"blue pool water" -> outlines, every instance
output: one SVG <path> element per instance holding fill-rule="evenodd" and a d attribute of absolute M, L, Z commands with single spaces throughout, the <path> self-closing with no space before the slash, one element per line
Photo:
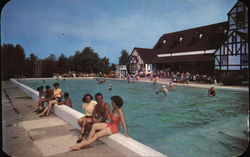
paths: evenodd
<path fill-rule="evenodd" d="M 225 156 L 229 157 L 238 155 L 245 151 L 248 141 L 248 129 L 247 124 L 249 100 L 248 92 L 241 92 L 217 90 L 216 97 L 207 97 L 207 89 L 176 86 L 166 97 L 162 94 L 155 94 L 156 90 L 160 89 L 162 85 L 158 84 L 154 85 L 150 83 L 141 83 L 137 82 L 129 84 L 125 81 L 113 80 L 109 80 L 108 83 L 102 85 L 97 84 L 95 80 L 91 79 L 85 79 L 81 80 L 46 80 L 45 86 L 48 84 L 52 86 L 54 82 L 59 82 L 61 88 L 65 92 L 69 92 L 71 98 L 73 102 L 73 108 L 83 113 L 81 108 L 82 102 L 82 97 L 85 93 L 89 93 L 94 96 L 98 91 L 104 93 L 104 100 L 110 104 L 111 102 L 110 97 L 114 95 L 118 95 L 122 97 L 125 103 L 123 107 L 128 128 L 129 134 L 135 139 L 171 157 L 193 157 L 208 156 L 221 157 Z M 35 89 L 42 84 L 42 80 L 24 80 L 23 83 Z M 113 91 L 108 91 L 108 84 L 110 81 L 113 87 Z M 124 132 L 121 126 L 121 132 Z"/>

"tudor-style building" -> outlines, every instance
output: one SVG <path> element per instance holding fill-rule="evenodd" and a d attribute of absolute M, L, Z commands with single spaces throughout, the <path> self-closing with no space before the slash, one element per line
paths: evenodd
<path fill-rule="evenodd" d="M 215 51 L 215 69 L 226 71 L 237 70 L 242 70 L 245 68 L 249 68 L 248 65 L 249 61 L 248 60 L 248 9 L 246 5 L 240 1 L 238 1 L 233 8 L 229 11 L 228 16 L 228 20 L 229 26 L 227 36 L 227 38 L 223 44 Z"/>
<path fill-rule="evenodd" d="M 132 52 L 129 58 L 129 73 L 137 73 L 141 71 L 146 73 L 164 69 L 169 69 L 174 71 L 211 74 L 215 68 L 221 70 L 240 70 L 245 67 L 248 68 L 248 43 L 247 32 L 248 34 L 247 8 L 240 0 L 231 10 L 228 14 L 228 21 L 224 22 L 201 27 L 186 30 L 162 35 L 158 41 L 152 49 L 140 48 L 135 47 Z M 236 55 L 240 60 L 242 62 L 237 62 L 233 59 Z M 230 51 L 229 47 L 237 48 L 237 51 Z M 237 66 L 233 65 L 237 63 Z"/>

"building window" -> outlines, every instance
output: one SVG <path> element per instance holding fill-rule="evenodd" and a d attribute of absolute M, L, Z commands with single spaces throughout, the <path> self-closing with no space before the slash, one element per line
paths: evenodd
<path fill-rule="evenodd" d="M 232 42 L 235 43 L 237 42 L 237 37 L 238 36 L 234 35 L 232 37 Z"/>
<path fill-rule="evenodd" d="M 242 54 L 242 64 L 244 65 L 248 65 L 248 54 Z"/>
<path fill-rule="evenodd" d="M 243 11 L 239 12 L 238 11 L 235 17 L 237 21 L 237 27 L 239 28 L 243 28 L 245 23 L 245 12 Z"/>
<path fill-rule="evenodd" d="M 131 72 L 132 71 L 136 71 L 137 69 L 137 64 L 131 64 L 130 67 Z"/>
<path fill-rule="evenodd" d="M 228 56 L 221 56 L 221 64 L 223 65 L 227 65 Z"/>

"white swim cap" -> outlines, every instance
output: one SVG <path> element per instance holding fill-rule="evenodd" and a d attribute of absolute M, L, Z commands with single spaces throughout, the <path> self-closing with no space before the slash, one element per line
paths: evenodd
<path fill-rule="evenodd" d="M 165 85 L 161 86 L 164 88 L 165 88 Z"/>

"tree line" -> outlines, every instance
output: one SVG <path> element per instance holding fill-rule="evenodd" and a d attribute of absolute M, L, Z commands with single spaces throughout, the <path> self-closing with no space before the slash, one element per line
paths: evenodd
<path fill-rule="evenodd" d="M 54 73 L 66 73 L 70 71 L 73 71 L 85 73 L 100 73 L 105 74 L 115 70 L 116 64 L 110 64 L 109 60 L 106 56 L 102 58 L 90 47 L 86 47 L 81 51 L 76 51 L 74 55 L 67 57 L 63 54 L 62 54 L 57 58 L 55 54 L 51 54 L 44 59 L 40 59 L 33 53 L 26 57 L 24 49 L 21 45 L 18 44 L 14 46 L 13 44 L 2 44 L 1 47 L 1 76 L 2 80 L 8 80 L 8 79 L 22 76 L 29 77 L 35 77 L 35 65 L 38 61 L 42 62 L 41 71 L 41 77 L 52 77 Z M 129 56 L 127 51 L 123 49 L 119 58 L 119 64 L 127 64 L 128 58 Z"/>

